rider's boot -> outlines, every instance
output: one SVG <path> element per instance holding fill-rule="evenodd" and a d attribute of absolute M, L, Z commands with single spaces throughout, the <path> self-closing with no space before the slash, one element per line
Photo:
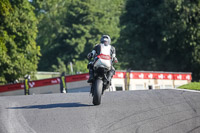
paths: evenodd
<path fill-rule="evenodd" d="M 111 72 L 110 70 L 107 77 L 108 83 L 110 86 L 111 84 L 111 80 L 113 76 L 115 73 L 115 71 L 111 69 Z"/>
<path fill-rule="evenodd" d="M 89 71 L 89 78 L 87 82 L 90 83 L 92 83 L 94 77 L 93 74 L 93 70 L 91 68 Z"/>

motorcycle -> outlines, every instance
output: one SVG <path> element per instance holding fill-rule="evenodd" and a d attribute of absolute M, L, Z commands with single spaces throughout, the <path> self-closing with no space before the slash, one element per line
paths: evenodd
<path fill-rule="evenodd" d="M 103 95 L 104 91 L 110 87 L 111 83 L 111 79 L 114 74 L 115 71 L 111 69 L 111 62 L 113 62 L 109 59 L 107 58 L 111 58 L 104 55 L 100 55 L 96 57 L 95 57 L 94 61 L 91 66 L 93 70 L 93 80 L 91 85 L 91 89 L 90 93 L 92 94 L 93 98 L 93 104 L 96 105 L 100 105 L 101 103 L 101 96 Z"/>
<path fill-rule="evenodd" d="M 99 68 L 95 70 L 94 71 L 94 79 L 91 86 L 91 93 L 93 97 L 93 104 L 96 105 L 100 105 L 101 103 L 101 97 L 106 89 L 108 89 L 110 85 L 106 75 L 107 75 L 108 70 L 104 68 L 100 68 L 102 67 Z"/>

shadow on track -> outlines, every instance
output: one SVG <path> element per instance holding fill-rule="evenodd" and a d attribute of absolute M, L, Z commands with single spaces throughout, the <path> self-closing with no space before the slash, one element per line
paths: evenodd
<path fill-rule="evenodd" d="M 23 106 L 21 107 L 11 107 L 6 109 L 35 109 L 33 108 L 39 109 L 43 109 L 58 108 L 68 108 L 83 107 L 87 107 L 92 106 L 94 105 L 90 105 L 78 103 L 55 103 L 57 104 L 52 104 L 38 105 Z"/>

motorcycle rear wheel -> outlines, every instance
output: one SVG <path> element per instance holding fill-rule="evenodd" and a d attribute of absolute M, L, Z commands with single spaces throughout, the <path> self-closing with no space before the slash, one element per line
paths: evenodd
<path fill-rule="evenodd" d="M 101 98 L 103 85 L 103 81 L 101 79 L 97 79 L 95 82 L 94 89 L 93 102 L 94 105 L 100 105 L 101 103 Z"/>

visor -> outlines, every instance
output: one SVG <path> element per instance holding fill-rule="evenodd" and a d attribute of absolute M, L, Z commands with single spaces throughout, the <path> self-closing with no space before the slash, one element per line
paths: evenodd
<path fill-rule="evenodd" d="M 108 42 L 108 38 L 104 38 L 103 41 L 106 42 L 104 41 Z"/>

